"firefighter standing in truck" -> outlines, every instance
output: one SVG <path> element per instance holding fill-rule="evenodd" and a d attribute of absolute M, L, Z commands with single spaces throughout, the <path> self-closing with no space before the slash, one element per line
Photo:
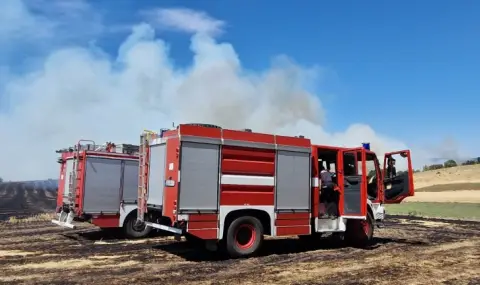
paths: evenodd
<path fill-rule="evenodd" d="M 395 163 L 395 159 L 391 157 L 388 158 L 387 174 L 387 178 L 392 178 L 396 176 L 396 170 Z"/>
<path fill-rule="evenodd" d="M 326 202 L 326 211 L 327 215 L 333 216 L 337 216 L 337 212 L 336 193 L 334 187 L 335 186 L 332 180 L 332 173 L 324 167 L 323 163 L 320 164 L 320 169 L 321 191 L 322 191 L 321 195 L 325 198 L 324 202 Z"/>

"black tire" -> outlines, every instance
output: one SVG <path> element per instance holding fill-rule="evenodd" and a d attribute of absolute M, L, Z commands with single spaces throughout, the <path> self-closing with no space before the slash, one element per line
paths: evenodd
<path fill-rule="evenodd" d="M 347 224 L 347 228 L 345 234 L 345 241 L 350 245 L 358 247 L 364 247 L 368 246 L 371 242 L 373 238 L 374 230 L 374 220 L 371 214 L 367 213 L 366 220 L 348 220 Z"/>
<path fill-rule="evenodd" d="M 257 218 L 249 216 L 244 216 L 236 219 L 229 225 L 228 230 L 226 234 L 226 249 L 230 257 L 234 258 L 251 256 L 251 255 L 255 254 L 260 247 L 263 241 L 264 228 L 261 222 Z"/>
<path fill-rule="evenodd" d="M 152 229 L 151 227 L 147 227 L 144 223 L 141 227 L 136 225 L 137 217 L 136 213 L 133 213 L 128 215 L 124 223 L 123 230 L 124 233 L 127 238 L 132 239 L 143 238 L 149 235 Z"/>

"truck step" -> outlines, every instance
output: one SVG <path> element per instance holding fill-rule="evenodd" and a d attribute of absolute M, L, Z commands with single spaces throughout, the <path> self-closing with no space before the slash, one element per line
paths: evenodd
<path fill-rule="evenodd" d="M 175 234 L 180 235 L 184 232 L 180 229 L 163 225 L 155 223 L 149 222 L 145 222 L 146 226 L 152 227 L 153 228 L 165 231 L 174 233 Z"/>

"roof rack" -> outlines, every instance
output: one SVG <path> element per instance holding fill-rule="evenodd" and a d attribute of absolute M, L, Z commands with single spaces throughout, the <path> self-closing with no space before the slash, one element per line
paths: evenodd
<path fill-rule="evenodd" d="M 181 124 L 183 125 L 194 126 L 210 128 L 217 128 L 221 129 L 221 127 L 217 125 L 212 124 L 198 123 L 184 123 L 186 124 Z M 178 129 L 178 126 L 177 127 Z"/>
<path fill-rule="evenodd" d="M 67 153 L 77 151 L 77 150 L 82 151 L 90 151 L 101 152 L 116 153 L 127 154 L 131 155 L 138 154 L 139 150 L 139 146 L 131 144 L 116 144 L 111 142 L 107 142 L 106 144 L 100 145 L 91 144 L 77 145 L 70 147 L 62 149 L 56 150 L 56 153 Z"/>

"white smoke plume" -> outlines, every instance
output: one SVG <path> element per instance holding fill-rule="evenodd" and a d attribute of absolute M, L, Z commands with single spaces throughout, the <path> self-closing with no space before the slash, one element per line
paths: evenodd
<path fill-rule="evenodd" d="M 48 53 L 37 67 L 21 74 L 10 75 L 0 88 L 4 92 L 0 97 L 0 121 L 1 139 L 0 174 L 8 180 L 56 178 L 59 170 L 54 150 L 73 145 L 80 138 L 92 139 L 99 143 L 110 141 L 138 144 L 140 132 L 145 129 L 157 130 L 163 127 L 170 127 L 172 123 L 197 122 L 216 124 L 228 128 L 250 128 L 255 131 L 296 135 L 301 134 L 312 139 L 313 143 L 359 147 L 362 142 L 371 142 L 373 150 L 383 153 L 391 150 L 408 148 L 403 142 L 380 135 L 367 125 L 355 123 L 345 130 L 337 133 L 328 133 L 323 129 L 325 113 L 318 97 L 310 89 L 316 79 L 316 68 L 307 68 L 300 66 L 286 56 L 276 58 L 269 69 L 257 72 L 244 69 L 232 44 L 218 41 L 211 35 L 220 32 L 223 22 L 189 11 L 177 10 L 173 13 L 167 14 L 177 30 L 182 29 L 181 20 L 185 21 L 195 15 L 195 25 L 186 24 L 182 30 L 192 33 L 190 49 L 193 55 L 193 63 L 187 69 L 176 66 L 169 56 L 169 45 L 156 34 L 154 27 L 160 23 L 165 23 L 165 19 L 152 23 L 139 23 L 133 27 L 130 34 L 118 48 L 118 53 L 113 57 L 98 47 L 71 46 L 56 48 Z M 426 155 L 419 152 L 415 158 L 421 166 Z M 209 28 L 208 23 L 201 20 L 213 21 L 213 28 Z"/>

